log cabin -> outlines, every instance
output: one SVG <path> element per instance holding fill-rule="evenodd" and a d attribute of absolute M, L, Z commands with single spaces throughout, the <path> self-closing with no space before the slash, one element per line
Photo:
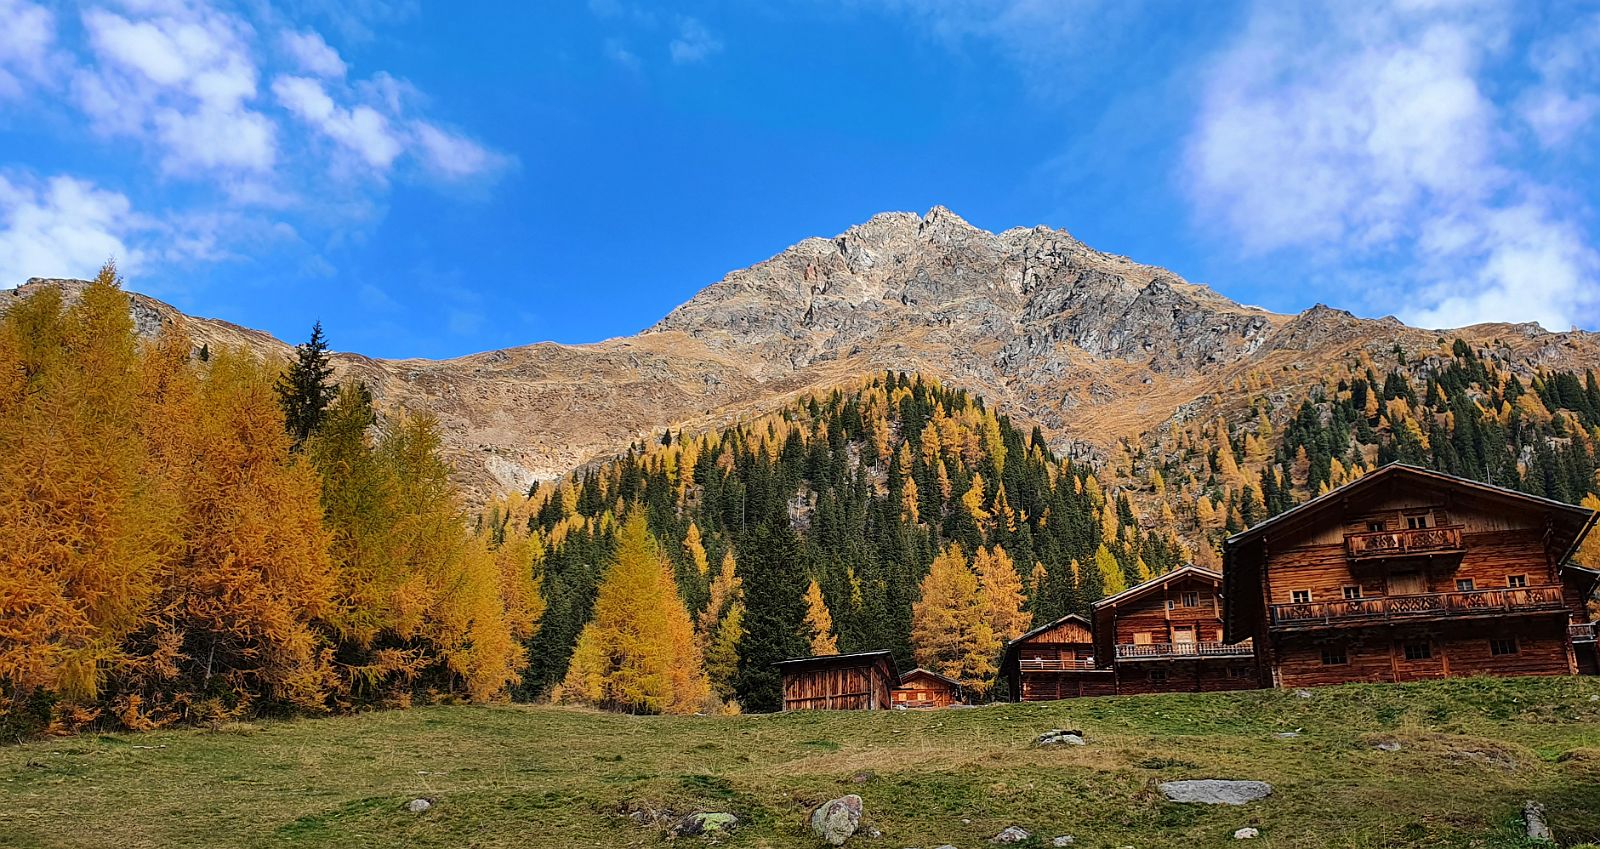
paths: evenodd
<path fill-rule="evenodd" d="M 893 705 L 892 691 L 898 684 L 900 679 L 894 659 L 888 650 L 849 654 L 808 657 L 781 661 L 773 665 L 782 674 L 783 710 L 819 709 L 832 710 L 887 710 Z"/>
<path fill-rule="evenodd" d="M 958 681 L 923 668 L 919 667 L 901 675 L 899 685 L 892 692 L 892 707 L 907 709 L 936 709 L 964 703 L 962 685 Z"/>
<path fill-rule="evenodd" d="M 1224 641 L 1233 645 L 1251 639 L 1260 650 L 1273 686 L 1296 687 L 1363 681 L 1407 681 L 1461 675 L 1553 675 L 1596 670 L 1595 631 L 1587 605 L 1600 574 L 1567 562 L 1595 523 L 1594 511 L 1412 466 L 1393 463 L 1226 540 L 1224 554 Z"/>
<path fill-rule="evenodd" d="M 1113 669 L 1096 665 L 1092 622 L 1081 615 L 1069 614 L 1024 633 L 1006 644 L 999 672 L 1007 682 L 1009 697 L 1015 701 L 1042 701 L 1085 696 L 1112 695 L 1117 692 Z"/>
<path fill-rule="evenodd" d="M 1263 686 L 1265 679 L 1249 639 L 1231 645 L 1223 641 L 1221 588 L 1224 580 L 1221 574 L 1190 564 L 1093 603 L 1095 656 L 1114 670 L 1116 693 L 1207 692 L 1253 689 Z"/>

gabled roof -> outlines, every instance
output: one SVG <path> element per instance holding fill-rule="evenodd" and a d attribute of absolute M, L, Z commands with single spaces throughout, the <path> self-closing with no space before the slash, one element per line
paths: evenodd
<path fill-rule="evenodd" d="M 789 659 L 773 663 L 772 666 L 783 671 L 792 671 L 811 668 L 868 666 L 880 662 L 886 662 L 894 680 L 898 682 L 900 677 L 897 666 L 891 652 L 884 650 L 846 654 L 826 655 Z"/>
<path fill-rule="evenodd" d="M 961 682 L 922 667 L 917 667 L 901 675 L 899 680 L 902 687 L 907 680 L 916 675 L 923 675 L 937 679 L 946 683 L 953 687 L 959 692 L 962 688 Z"/>
<path fill-rule="evenodd" d="M 1579 591 L 1582 598 L 1587 601 L 1593 597 L 1596 589 L 1600 584 L 1600 570 L 1593 569 L 1568 562 L 1562 568 L 1563 574 L 1569 574 L 1579 579 Z"/>
<path fill-rule="evenodd" d="M 1575 552 L 1596 521 L 1595 510 L 1406 464 L 1392 463 L 1229 538 L 1224 542 L 1224 639 L 1232 644 L 1252 635 L 1251 626 L 1266 617 L 1265 600 L 1259 587 L 1261 566 L 1265 558 L 1265 542 L 1270 536 L 1291 534 L 1316 523 L 1327 512 L 1344 509 L 1352 501 L 1376 496 L 1385 488 L 1408 483 L 1413 486 L 1445 490 L 1530 510 L 1547 512 L 1551 520 L 1549 540 L 1558 562 L 1564 563 Z"/>
<path fill-rule="evenodd" d="M 1193 564 L 1189 564 L 1131 587 L 1114 595 L 1099 600 L 1092 604 L 1092 608 L 1097 611 L 1103 607 L 1116 605 L 1139 597 L 1160 588 L 1169 583 L 1183 577 L 1200 577 L 1212 582 L 1220 584 L 1224 578 L 1222 574 Z"/>

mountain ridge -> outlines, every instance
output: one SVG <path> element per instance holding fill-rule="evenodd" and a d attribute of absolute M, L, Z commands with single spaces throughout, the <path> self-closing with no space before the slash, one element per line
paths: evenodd
<path fill-rule="evenodd" d="M 1291 316 L 1241 304 L 1167 270 L 1089 248 L 1066 231 L 1035 225 L 990 234 L 940 205 L 923 214 L 887 211 L 830 238 L 810 237 L 759 263 L 730 272 L 638 334 L 578 345 L 543 342 L 441 360 L 369 358 L 353 352 L 333 355 L 337 375 L 367 382 L 380 404 L 433 414 L 440 422 L 446 453 L 473 502 L 561 475 L 668 428 L 702 430 L 770 411 L 799 394 L 886 369 L 922 372 L 980 392 L 1018 419 L 1035 424 L 1067 456 L 1096 456 L 1121 439 L 1137 439 L 1171 419 L 1237 412 L 1248 400 L 1232 389 L 1253 373 L 1273 373 L 1280 393 L 1311 385 L 1323 365 L 1355 354 L 1392 363 L 1406 351 L 1426 351 L 1447 335 L 1504 345 L 1512 369 L 1600 365 L 1600 341 L 1587 331 L 1552 333 L 1532 324 L 1489 324 L 1444 331 L 1408 327 L 1394 318 L 1368 319 L 1319 304 Z M 267 334 L 219 320 L 192 317 L 148 296 L 133 294 L 133 311 L 142 336 L 175 326 L 201 345 L 242 345 L 263 356 L 286 357 L 292 346 Z M 0 310 L 39 286 L 60 286 L 71 296 L 82 281 L 36 279 L 0 296 Z"/>

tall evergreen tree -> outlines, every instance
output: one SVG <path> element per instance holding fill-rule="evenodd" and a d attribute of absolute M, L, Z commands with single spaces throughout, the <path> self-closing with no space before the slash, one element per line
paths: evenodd
<path fill-rule="evenodd" d="M 319 320 L 314 325 L 310 339 L 296 348 L 295 357 L 278 382 L 276 388 L 284 415 L 285 425 L 296 446 L 303 444 L 322 425 L 327 409 L 339 391 L 332 381 L 332 369 L 325 337 Z"/>
<path fill-rule="evenodd" d="M 769 712 L 782 708 L 781 675 L 772 667 L 775 662 L 806 655 L 810 647 L 805 623 L 806 609 L 804 598 L 806 583 L 800 543 L 784 516 L 775 516 L 746 535 L 746 543 L 740 547 L 737 568 L 745 596 L 737 691 L 740 703 L 746 711 Z"/>

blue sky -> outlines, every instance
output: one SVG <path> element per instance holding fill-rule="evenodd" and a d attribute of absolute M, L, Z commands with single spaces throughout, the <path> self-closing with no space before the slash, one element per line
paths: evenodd
<path fill-rule="evenodd" d="M 337 348 L 381 356 L 449 356 L 543 340 L 581 342 L 637 332 L 728 271 L 754 263 L 809 235 L 831 236 L 877 212 L 947 206 L 986 230 L 1040 224 L 1064 228 L 1091 246 L 1169 268 L 1238 300 L 1292 313 L 1318 302 L 1437 327 L 1487 320 L 1538 320 L 1553 329 L 1600 327 L 1600 161 L 1600 4 L 1422 0 L 1394 4 L 1047 0 L 795 0 L 661 3 L 609 0 L 509 4 L 119 0 L 74 5 L 0 0 L 0 287 L 34 276 L 84 276 L 114 254 L 134 290 L 297 341 L 321 318 Z"/>

